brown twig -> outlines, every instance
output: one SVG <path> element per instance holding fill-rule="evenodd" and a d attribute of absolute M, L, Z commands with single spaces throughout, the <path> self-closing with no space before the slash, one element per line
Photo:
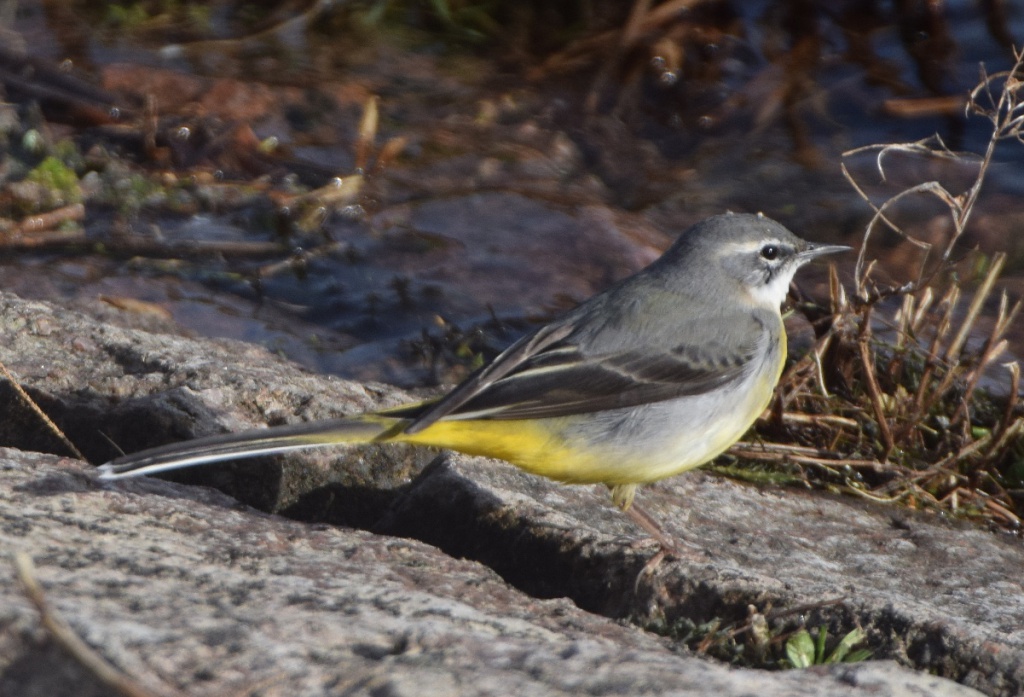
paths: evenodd
<path fill-rule="evenodd" d="M 860 335 L 858 339 L 858 348 L 861 360 L 863 372 L 873 410 L 883 443 L 882 461 L 886 460 L 894 448 L 895 444 L 882 401 L 882 392 L 876 377 L 873 357 L 870 345 L 871 333 L 870 325 L 871 305 L 866 305 L 863 312 Z"/>
<path fill-rule="evenodd" d="M 49 231 L 63 224 L 71 222 L 79 222 L 85 218 L 85 206 L 80 203 L 75 203 L 42 213 L 28 216 L 20 220 L 14 228 L 8 234 L 31 237 L 45 231 Z"/>
<path fill-rule="evenodd" d="M 594 79 L 590 89 L 584 101 L 585 111 L 590 114 L 596 113 L 601 95 L 615 70 L 624 55 L 635 42 L 640 34 L 640 29 L 643 25 L 645 16 L 649 13 L 652 0 L 634 0 L 630 14 L 622 30 L 617 43 L 609 53 Z"/>
<path fill-rule="evenodd" d="M 21 386 L 4 364 L 0 361 L 0 372 L 9 381 L 19 398 L 31 409 L 68 449 L 73 456 L 81 460 L 87 459 L 77 448 L 63 432 L 36 403 Z"/>
<path fill-rule="evenodd" d="M 1015 413 L 1019 398 L 1020 382 L 1020 365 L 1016 360 L 1005 365 L 1010 374 L 1010 389 L 1007 398 L 1002 419 L 999 425 L 999 432 L 1002 433 L 1006 431 L 1014 421 Z"/>
<path fill-rule="evenodd" d="M 971 186 L 959 195 L 954 195 L 936 181 L 925 182 L 899 192 L 880 205 L 875 204 L 842 162 L 841 169 L 846 179 L 876 213 L 865 230 L 864 242 L 857 259 L 855 279 L 857 295 L 864 303 L 874 300 L 866 291 L 867 275 L 863 272 L 867 243 L 878 223 L 883 222 L 892 230 L 916 245 L 930 249 L 930 245 L 907 234 L 885 214 L 886 210 L 911 194 L 925 193 L 933 195 L 948 207 L 955 230 L 946 242 L 938 264 L 926 275 L 927 254 L 920 267 L 918 278 L 901 291 L 906 292 L 922 287 L 931 281 L 939 271 L 947 267 L 972 214 L 992 160 L 997 142 L 1010 138 L 1024 142 L 1024 113 L 1020 113 L 1022 104 L 1021 100 L 1024 84 L 1017 76 L 1024 68 L 1024 51 L 1015 53 L 1016 63 L 1011 70 L 990 76 L 982 69 L 981 81 L 970 93 L 965 109 L 966 113 L 982 115 L 992 123 L 993 131 L 978 165 L 978 172 Z M 845 152 L 843 158 L 869 151 L 878 151 L 876 166 L 881 178 L 885 180 L 884 159 L 889 153 L 898 152 L 942 158 L 962 158 L 960 154 L 951 152 L 937 135 L 928 139 L 912 143 L 870 145 Z M 992 85 L 1001 80 L 1004 84 L 997 98 L 992 94 Z M 982 95 L 987 99 L 987 105 L 981 104 Z"/>
<path fill-rule="evenodd" d="M 791 461 L 795 463 L 822 466 L 831 468 L 840 467 L 849 467 L 853 469 L 868 469 L 876 471 L 887 471 L 892 470 L 892 466 L 883 464 L 876 460 L 844 458 L 834 453 L 816 449 L 812 449 L 816 453 L 825 454 L 829 457 L 823 457 L 817 454 L 806 454 L 799 451 L 800 446 L 791 446 L 787 444 L 765 443 L 750 445 L 739 443 L 728 450 L 729 454 L 736 456 L 755 460 L 781 462 Z"/>
<path fill-rule="evenodd" d="M 788 616 L 797 615 L 804 615 L 812 611 L 833 606 L 840 605 L 847 600 L 847 596 L 840 596 L 833 599 L 825 600 L 813 603 L 803 604 L 789 608 L 781 609 L 768 610 L 761 615 L 767 620 L 777 620 Z M 749 620 L 743 624 L 730 631 L 729 635 L 734 637 L 751 630 L 751 623 Z"/>
<path fill-rule="evenodd" d="M 372 96 L 366 100 L 358 131 L 355 147 L 355 156 L 354 161 L 357 171 L 366 171 L 368 161 L 373 149 L 378 128 L 379 116 L 378 97 Z"/>
<path fill-rule="evenodd" d="M 963 345 L 975 326 L 978 316 L 993 287 L 995 281 L 1005 264 L 1007 256 L 1004 252 L 997 252 L 993 257 L 987 274 L 981 285 L 975 293 L 966 315 L 960 326 L 959 330 L 946 348 L 944 358 L 948 361 L 954 361 L 958 359 Z"/>

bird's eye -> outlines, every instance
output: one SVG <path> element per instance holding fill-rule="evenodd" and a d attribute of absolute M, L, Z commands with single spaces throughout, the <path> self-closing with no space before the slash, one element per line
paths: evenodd
<path fill-rule="evenodd" d="M 771 244 L 767 244 L 761 248 L 760 253 L 761 257 L 767 260 L 775 260 L 779 255 L 779 250 L 778 246 Z"/>

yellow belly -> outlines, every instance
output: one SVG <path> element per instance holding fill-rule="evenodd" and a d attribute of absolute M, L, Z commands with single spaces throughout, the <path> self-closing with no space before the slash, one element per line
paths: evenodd
<path fill-rule="evenodd" d="M 721 453 L 742 437 L 770 402 L 780 371 L 773 369 L 757 379 L 752 379 L 732 394 L 711 395 L 660 402 L 618 412 L 603 412 L 539 420 L 442 420 L 413 435 L 397 433 L 393 440 L 456 450 L 469 454 L 502 459 L 532 473 L 561 481 L 579 483 L 631 484 L 654 481 L 703 465 Z"/>
<path fill-rule="evenodd" d="M 417 434 L 406 434 L 396 427 L 389 436 L 389 440 L 456 450 L 460 452 L 505 460 L 527 471 L 556 480 L 575 483 L 636 484 L 658 480 L 703 465 L 738 441 L 768 406 L 784 365 L 786 338 L 780 320 L 778 343 L 749 378 L 707 394 L 684 397 L 624 409 L 537 420 L 442 419 Z"/>

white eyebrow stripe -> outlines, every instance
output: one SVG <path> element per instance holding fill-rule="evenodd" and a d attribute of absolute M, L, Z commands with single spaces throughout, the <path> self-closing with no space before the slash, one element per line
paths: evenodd
<path fill-rule="evenodd" d="M 774 244 L 780 246 L 789 246 L 778 238 L 765 236 L 765 238 L 758 240 L 748 240 L 740 242 L 731 242 L 721 245 L 719 248 L 722 253 L 741 253 L 754 252 L 759 250 L 766 244 Z"/>

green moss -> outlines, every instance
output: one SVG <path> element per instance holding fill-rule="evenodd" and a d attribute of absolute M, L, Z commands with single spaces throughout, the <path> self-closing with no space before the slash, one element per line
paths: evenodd
<path fill-rule="evenodd" d="M 76 172 L 56 156 L 48 156 L 27 175 L 26 179 L 43 187 L 46 191 L 44 206 L 55 207 L 81 202 L 83 198 L 82 192 Z"/>
<path fill-rule="evenodd" d="M 131 30 L 142 26 L 149 18 L 149 14 L 145 8 L 140 4 L 122 5 L 112 3 L 106 7 L 106 14 L 104 18 L 104 24 L 113 27 Z"/>
<path fill-rule="evenodd" d="M 184 15 L 189 24 L 201 31 L 206 32 L 212 31 L 212 12 L 209 6 L 201 4 L 188 4 L 184 11 Z"/>
<path fill-rule="evenodd" d="M 139 33 L 150 31 L 163 31 L 169 28 L 201 35 L 210 32 L 212 21 L 211 9 L 203 3 L 189 3 L 178 0 L 143 0 L 138 2 L 109 3 L 100 11 L 98 23 L 108 30 Z"/>

